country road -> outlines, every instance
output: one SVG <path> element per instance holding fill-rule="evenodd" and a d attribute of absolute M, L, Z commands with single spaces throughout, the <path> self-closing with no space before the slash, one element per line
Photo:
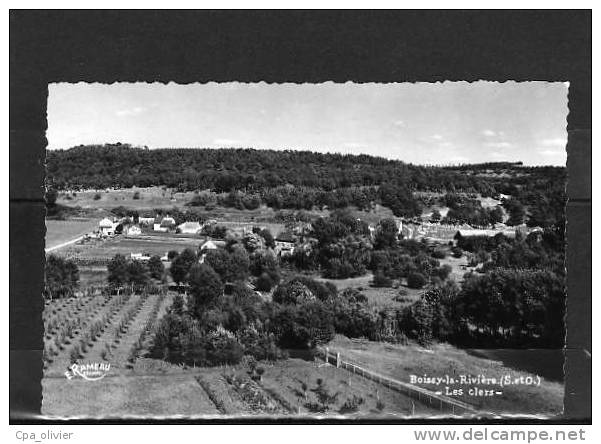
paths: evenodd
<path fill-rule="evenodd" d="M 45 251 L 46 253 L 57 250 L 71 244 L 73 244 L 84 238 L 84 236 L 83 235 L 76 238 L 52 247 L 46 248 Z"/>

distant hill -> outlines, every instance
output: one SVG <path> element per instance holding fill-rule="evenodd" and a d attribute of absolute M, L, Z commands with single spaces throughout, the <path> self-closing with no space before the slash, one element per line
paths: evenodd
<path fill-rule="evenodd" d="M 490 195 L 496 192 L 507 192 L 514 181 L 510 177 L 530 174 L 537 169 L 523 167 L 520 163 L 495 163 L 446 167 L 412 165 L 401 161 L 363 155 L 325 154 L 306 151 L 285 151 L 242 149 L 209 149 L 173 148 L 159 149 L 135 148 L 125 144 L 80 146 L 65 150 L 47 151 L 47 182 L 57 189 L 91 188 L 165 186 L 183 191 L 209 189 L 218 192 L 228 192 L 234 190 L 249 192 L 286 185 L 309 187 L 327 191 L 341 188 L 379 186 L 385 183 L 405 187 L 410 190 L 449 192 L 459 191 L 479 193 Z M 502 170 L 503 174 L 499 178 L 482 177 L 482 171 Z M 554 175 L 561 175 L 563 169 L 550 167 Z"/>

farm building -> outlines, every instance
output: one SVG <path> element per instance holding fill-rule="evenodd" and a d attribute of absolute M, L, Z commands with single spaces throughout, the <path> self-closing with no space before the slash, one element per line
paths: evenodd
<path fill-rule="evenodd" d="M 162 232 L 166 232 L 171 230 L 175 228 L 175 220 L 171 217 L 168 215 L 159 220 L 158 221 L 155 217 L 154 225 L 153 227 L 154 231 Z"/>
<path fill-rule="evenodd" d="M 99 223 L 99 230 L 101 234 L 110 236 L 115 234 L 115 229 L 118 224 L 107 218 L 103 218 Z"/>
<path fill-rule="evenodd" d="M 199 234 L 202 229 L 202 225 L 198 222 L 185 222 L 177 226 L 176 230 L 178 233 L 187 234 Z"/>
<path fill-rule="evenodd" d="M 132 260 L 143 261 L 147 261 L 151 258 L 150 257 L 141 253 L 130 253 L 130 257 Z"/>
<path fill-rule="evenodd" d="M 295 241 L 295 237 L 291 233 L 287 232 L 281 232 L 275 239 L 275 251 L 277 255 L 282 256 L 291 256 L 294 252 Z"/>
<path fill-rule="evenodd" d="M 126 234 L 129 236 L 137 236 L 141 234 L 142 232 L 139 226 L 133 225 L 126 229 Z"/>

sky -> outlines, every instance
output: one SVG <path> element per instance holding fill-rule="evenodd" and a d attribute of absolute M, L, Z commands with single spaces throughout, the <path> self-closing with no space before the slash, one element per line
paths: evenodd
<path fill-rule="evenodd" d="M 275 150 L 292 149 L 374 155 L 419 164 L 441 165 L 504 161 L 521 161 L 528 165 L 566 165 L 567 84 L 561 83 L 535 82 L 474 82 L 362 84 L 346 83 L 296 84 L 234 83 L 182 84 L 153 83 L 77 84 L 62 83 L 49 85 L 47 137 L 50 149 L 64 149 L 82 144 L 125 143 L 152 148 L 187 147 L 238 147 Z"/>

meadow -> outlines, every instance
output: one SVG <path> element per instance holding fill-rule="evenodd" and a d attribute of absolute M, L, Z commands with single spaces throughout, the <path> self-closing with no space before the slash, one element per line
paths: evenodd
<path fill-rule="evenodd" d="M 120 417 L 156 415 L 167 416 L 177 415 L 210 417 L 228 415 L 244 416 L 253 415 L 291 415 L 393 417 L 436 413 L 435 409 L 359 376 L 319 361 L 294 358 L 273 362 L 260 362 L 264 372 L 259 380 L 251 378 L 248 365 L 196 368 L 172 364 L 151 357 L 154 330 L 172 300 L 173 293 L 108 295 L 98 292 L 80 297 L 46 302 L 44 313 L 45 332 L 43 395 L 43 414 L 47 416 L 92 417 Z M 75 377 L 69 381 L 64 374 L 72 363 L 107 363 L 111 366 L 105 377 L 96 381 L 89 381 Z"/>
<path fill-rule="evenodd" d="M 203 240 L 197 237 L 154 236 L 150 237 L 133 237 L 119 236 L 103 240 L 99 239 L 90 240 L 83 243 L 72 244 L 56 252 L 58 254 L 84 260 L 111 260 L 116 254 L 120 254 L 128 256 L 132 253 L 143 253 L 151 256 L 154 255 L 164 256 L 168 251 L 175 250 L 180 252 L 187 248 L 191 248 L 196 251 L 203 241 Z"/>
<path fill-rule="evenodd" d="M 412 344 L 406 345 L 381 343 L 362 340 L 350 340 L 342 336 L 338 336 L 328 344 L 332 351 L 338 351 L 353 362 L 363 365 L 377 372 L 404 382 L 411 382 L 411 375 L 437 377 L 468 375 L 500 378 L 508 376 L 513 381 L 521 377 L 525 381 L 528 377 L 537 382 L 537 374 L 509 367 L 499 361 L 480 358 L 448 344 L 434 344 L 427 348 Z M 450 390 L 464 389 L 462 394 L 455 397 L 460 400 L 468 403 L 480 410 L 497 414 L 523 414 L 534 413 L 546 416 L 558 415 L 562 413 L 564 388 L 561 383 L 542 377 L 539 385 L 513 384 L 502 387 L 496 386 L 494 390 L 500 390 L 503 395 L 485 396 L 474 396 L 469 394 L 467 390 L 470 386 L 455 383 L 448 386 Z M 441 390 L 443 387 L 417 383 L 417 385 L 430 390 Z M 488 385 L 474 384 L 473 387 L 490 388 Z"/>
<path fill-rule="evenodd" d="M 45 238 L 46 242 L 46 248 L 50 248 L 71 240 L 83 235 L 91 232 L 98 227 L 98 220 L 89 218 L 72 218 L 67 220 L 46 220 L 46 234 Z"/>

